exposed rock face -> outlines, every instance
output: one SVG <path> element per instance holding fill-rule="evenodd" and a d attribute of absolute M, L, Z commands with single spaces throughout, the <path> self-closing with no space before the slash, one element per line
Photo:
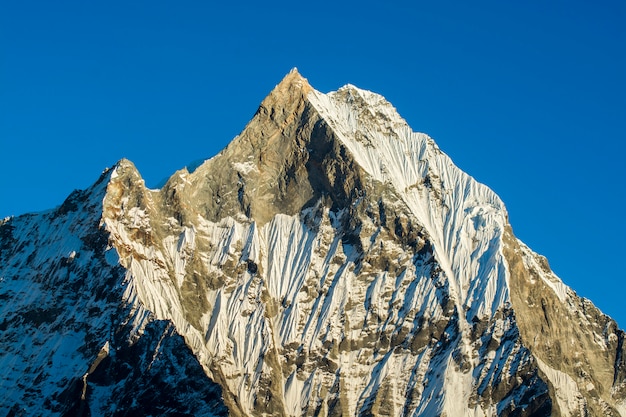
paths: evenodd
<path fill-rule="evenodd" d="M 623 400 L 626 392 L 623 342 L 624 332 L 618 329 L 615 322 L 601 312 L 588 300 L 579 297 L 551 272 L 545 258 L 534 253 L 527 247 L 513 237 L 512 231 L 508 228 L 505 238 L 506 244 L 505 253 L 510 266 L 513 305 L 519 318 L 519 328 L 522 338 L 537 359 L 542 376 L 553 388 L 560 415 L 620 415 L 624 415 Z"/>
<path fill-rule="evenodd" d="M 0 297 L 3 301 L 0 344 L 1 384 L 8 393 L 0 403 L 10 414 L 91 415 L 263 415 L 570 416 L 603 415 L 626 416 L 626 364 L 623 332 L 588 301 L 579 298 L 550 271 L 546 261 L 512 236 L 504 205 L 493 192 L 458 169 L 427 135 L 414 133 L 381 96 L 349 86 L 325 95 L 316 91 L 294 70 L 268 96 L 244 131 L 222 152 L 190 173 L 185 170 L 175 173 L 161 190 L 147 190 L 133 164 L 123 159 L 89 190 L 75 193 L 55 212 L 11 218 L 0 225 Z"/>

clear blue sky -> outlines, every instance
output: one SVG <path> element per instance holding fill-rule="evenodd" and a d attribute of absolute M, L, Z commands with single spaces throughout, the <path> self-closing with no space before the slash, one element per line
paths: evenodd
<path fill-rule="evenodd" d="M 623 0 L 591 1 L 366 2 L 245 2 L 110 1 L 3 1 L 0 26 L 0 217 L 47 209 L 59 205 L 73 189 L 89 187 L 104 169 L 124 156 L 134 161 L 150 187 L 191 161 L 215 155 L 244 127 L 265 95 L 295 65 L 317 90 L 328 92 L 348 83 L 386 95 L 415 130 L 430 134 L 461 168 L 495 190 L 506 203 L 515 233 L 536 251 L 545 255 L 563 280 L 625 326 L 626 194 L 625 132 L 626 118 L 626 4 Z"/>

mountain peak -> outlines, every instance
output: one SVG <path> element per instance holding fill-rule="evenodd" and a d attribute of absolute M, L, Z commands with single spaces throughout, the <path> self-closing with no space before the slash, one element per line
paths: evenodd
<path fill-rule="evenodd" d="M 301 90 L 305 94 L 311 91 L 312 89 L 307 79 L 302 76 L 299 72 L 295 66 L 294 68 L 289 71 L 289 72 L 281 81 L 275 88 L 273 91 L 283 92 L 293 90 Z"/>
<path fill-rule="evenodd" d="M 328 94 L 315 91 L 294 67 L 268 95 L 242 133 L 219 154 L 192 172 L 180 170 L 159 190 L 148 190 L 132 162 L 122 159 L 90 189 L 74 193 L 54 214 L 20 217 L 0 224 L 0 301 L 0 332 L 0 384 L 8 390 L 0 406 L 18 416 L 23 408 L 36 415 L 111 414 L 112 408 L 132 414 L 226 415 L 231 415 L 532 416 L 626 415 L 626 337 L 616 324 L 563 284 L 544 260 L 514 237 L 500 197 L 455 166 L 427 135 L 414 132 L 383 96 L 348 85 Z"/>

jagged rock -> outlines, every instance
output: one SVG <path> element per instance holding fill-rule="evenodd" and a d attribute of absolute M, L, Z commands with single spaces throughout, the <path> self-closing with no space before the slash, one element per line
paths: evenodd
<path fill-rule="evenodd" d="M 0 311 L 0 376 L 5 394 L 0 404 L 11 415 L 295 415 L 536 416 L 626 415 L 626 359 L 623 332 L 588 301 L 580 298 L 551 272 L 546 261 L 513 236 L 503 203 L 492 191 L 458 169 L 428 136 L 414 132 L 383 97 L 349 85 L 327 95 L 316 91 L 294 70 L 269 94 L 245 129 L 225 150 L 192 171 L 178 170 L 160 190 L 148 190 L 131 161 L 121 160 L 88 190 L 74 192 L 56 211 L 7 219 L 0 224 Z"/>

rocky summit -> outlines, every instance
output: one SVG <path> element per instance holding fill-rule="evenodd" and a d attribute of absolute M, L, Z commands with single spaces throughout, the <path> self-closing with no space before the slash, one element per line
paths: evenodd
<path fill-rule="evenodd" d="M 626 416 L 626 351 L 623 331 L 589 301 L 579 297 L 550 270 L 547 260 L 515 238 L 503 202 L 488 188 L 457 168 L 427 135 L 414 132 L 382 96 L 348 85 L 326 95 L 317 91 L 294 69 L 265 99 L 248 125 L 222 152 L 190 172 L 182 168 L 159 190 L 148 189 L 132 162 L 123 160 L 104 172 L 91 188 L 73 192 L 61 206 L 47 212 L 4 219 L 0 226 L 0 415 L 22 416 Z"/>

